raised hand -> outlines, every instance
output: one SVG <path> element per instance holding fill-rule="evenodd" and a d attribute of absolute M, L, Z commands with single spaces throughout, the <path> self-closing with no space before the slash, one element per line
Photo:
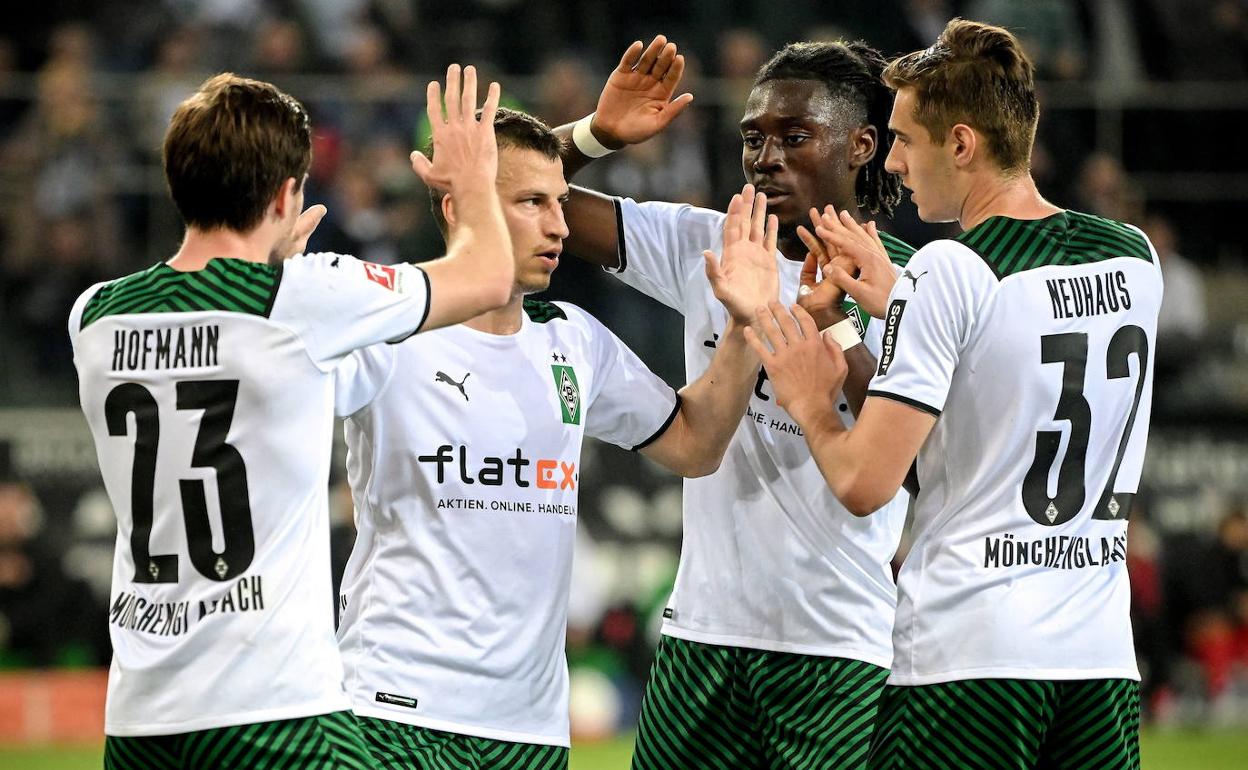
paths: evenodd
<path fill-rule="evenodd" d="M 672 98 L 685 70 L 685 58 L 677 52 L 677 46 L 659 34 L 644 49 L 641 41 L 634 42 L 625 52 L 600 94 L 591 128 L 595 136 L 605 146 L 612 149 L 642 142 L 659 133 L 692 102 L 693 96 L 688 92 Z"/>
<path fill-rule="evenodd" d="M 847 293 L 872 316 L 883 319 L 890 292 L 897 279 L 897 273 L 878 234 L 873 221 L 861 226 L 846 211 L 836 212 L 829 204 L 820 216 L 814 232 L 825 246 L 840 259 L 833 259 L 824 273 L 825 278 Z"/>
<path fill-rule="evenodd" d="M 433 161 L 417 150 L 410 155 L 413 169 L 428 186 L 453 194 L 460 189 L 493 189 L 496 181 L 498 154 L 493 125 L 501 89 L 495 81 L 490 84 L 480 117 L 476 117 L 477 101 L 477 72 L 471 65 L 463 69 L 461 87 L 461 70 L 458 64 L 448 66 L 446 78 L 445 117 L 439 84 L 435 80 L 427 85 L 427 112 L 432 129 Z"/>
<path fill-rule="evenodd" d="M 747 325 L 753 320 L 756 308 L 777 300 L 779 292 L 779 282 L 776 252 L 778 221 L 775 215 L 766 215 L 766 196 L 756 192 L 752 185 L 747 184 L 730 202 L 723 228 L 723 242 L 722 257 L 709 250 L 703 252 L 708 280 L 717 299 L 725 306 L 733 320 L 742 325 Z"/>
<path fill-rule="evenodd" d="M 854 263 L 837 252 L 831 254 L 826 245 L 804 226 L 797 226 L 797 235 L 807 247 L 808 252 L 801 271 L 797 303 L 811 315 L 822 330 L 843 318 L 842 305 L 845 299 L 845 291 L 827 278 L 834 264 L 851 273 L 857 271 Z M 813 228 L 817 228 L 821 221 L 818 209 L 812 208 L 809 213 Z"/>
<path fill-rule="evenodd" d="M 321 204 L 314 204 L 300 214 L 291 233 L 292 245 L 291 253 L 287 257 L 305 252 L 308 240 L 327 212 L 327 207 Z"/>
<path fill-rule="evenodd" d="M 834 407 L 836 396 L 841 390 L 848 372 L 848 366 L 841 348 L 831 337 L 820 334 L 813 318 L 797 304 L 788 309 L 774 301 L 757 309 L 754 320 L 745 331 L 746 339 L 759 357 L 771 383 L 778 404 L 803 425 Z"/>

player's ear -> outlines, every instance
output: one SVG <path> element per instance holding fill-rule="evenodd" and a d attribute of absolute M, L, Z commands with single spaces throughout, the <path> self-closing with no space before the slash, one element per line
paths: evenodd
<path fill-rule="evenodd" d="M 442 194 L 440 207 L 444 219 L 447 224 L 448 229 L 453 228 L 457 222 L 453 202 L 449 193 Z"/>
<path fill-rule="evenodd" d="M 871 161 L 877 151 L 878 145 L 878 134 L 876 128 L 871 124 L 851 129 L 849 147 L 850 156 L 849 163 L 851 170 L 857 170 Z"/>
<path fill-rule="evenodd" d="M 951 147 L 955 164 L 960 167 L 966 167 L 975 159 L 978 147 L 979 136 L 975 130 L 966 124 L 959 123 L 953 126 L 950 132 L 949 143 Z"/>
<path fill-rule="evenodd" d="M 293 177 L 289 177 L 283 182 L 273 200 L 272 207 L 275 218 L 282 219 L 295 209 L 297 214 L 298 202 L 299 182 Z"/>

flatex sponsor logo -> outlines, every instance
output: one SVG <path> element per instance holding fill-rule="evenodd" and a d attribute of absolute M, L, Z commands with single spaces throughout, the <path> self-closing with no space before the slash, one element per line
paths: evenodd
<path fill-rule="evenodd" d="M 438 484 L 445 484 L 449 472 L 457 473 L 459 482 L 466 485 L 502 486 L 509 482 L 524 489 L 531 486 L 549 490 L 576 490 L 578 476 L 576 463 L 559 459 L 543 458 L 531 459 L 525 455 L 522 448 L 517 448 L 514 453 L 505 457 L 487 455 L 479 459 L 470 458 L 468 446 L 444 444 L 438 447 L 435 453 L 418 455 L 417 462 L 436 466 L 435 477 Z"/>

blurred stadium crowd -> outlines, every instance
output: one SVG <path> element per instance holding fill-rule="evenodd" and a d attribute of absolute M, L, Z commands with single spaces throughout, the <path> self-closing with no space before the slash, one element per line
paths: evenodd
<path fill-rule="evenodd" d="M 1045 80 L 1035 177 L 1053 202 L 1142 225 L 1162 255 L 1167 294 L 1161 320 L 1153 436 L 1143 489 L 1131 518 L 1130 549 L 1138 652 L 1146 673 L 1147 718 L 1163 723 L 1248 722 L 1248 260 L 1241 228 L 1248 201 L 1248 167 L 1237 133 L 1248 117 L 1248 0 L 795 0 L 691 0 L 684 2 L 581 0 L 131 0 L 123 4 L 46 0 L 7 18 L 0 39 L 0 667 L 101 666 L 109 657 L 105 615 L 114 525 L 81 416 L 64 323 L 72 301 L 86 286 L 162 260 L 175 250 L 182 228 L 164 190 L 158 149 L 171 110 L 207 75 L 224 69 L 273 81 L 308 104 L 316 131 L 308 199 L 331 209 L 310 246 L 384 263 L 435 257 L 442 245 L 407 153 L 423 141 L 423 84 L 452 60 L 476 64 L 504 85 L 505 100 L 558 125 L 592 112 L 604 77 L 629 42 L 664 32 L 690 57 L 685 86 L 697 99 L 661 138 L 611 157 L 583 172 L 577 183 L 627 196 L 721 206 L 740 185 L 740 139 L 735 126 L 755 70 L 778 45 L 794 39 L 863 38 L 890 55 L 927 46 L 953 14 L 1008 26 L 1022 37 Z M 597 444 L 587 449 L 570 645 L 581 734 L 614 729 L 634 715 L 680 540 L 679 483 L 634 457 Z M 678 318 L 574 260 L 564 260 L 549 296 L 589 307 L 674 384 L 683 380 Z M 917 246 L 950 230 L 921 224 L 908 203 L 887 227 Z M 335 556 L 341 565 L 351 544 L 350 500 L 339 484 Z"/>

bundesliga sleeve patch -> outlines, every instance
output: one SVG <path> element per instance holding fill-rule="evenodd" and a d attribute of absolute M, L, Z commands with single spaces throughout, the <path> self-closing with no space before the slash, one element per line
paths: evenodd
<path fill-rule="evenodd" d="M 361 262 L 366 277 L 370 280 L 378 284 L 391 291 L 397 291 L 397 271 L 393 266 L 383 265 L 367 262 Z"/>
<path fill-rule="evenodd" d="M 890 305 L 886 314 L 881 353 L 878 364 L 877 377 L 886 375 L 894 358 L 899 334 L 899 328 L 906 304 L 906 300 L 895 299 Z"/>

